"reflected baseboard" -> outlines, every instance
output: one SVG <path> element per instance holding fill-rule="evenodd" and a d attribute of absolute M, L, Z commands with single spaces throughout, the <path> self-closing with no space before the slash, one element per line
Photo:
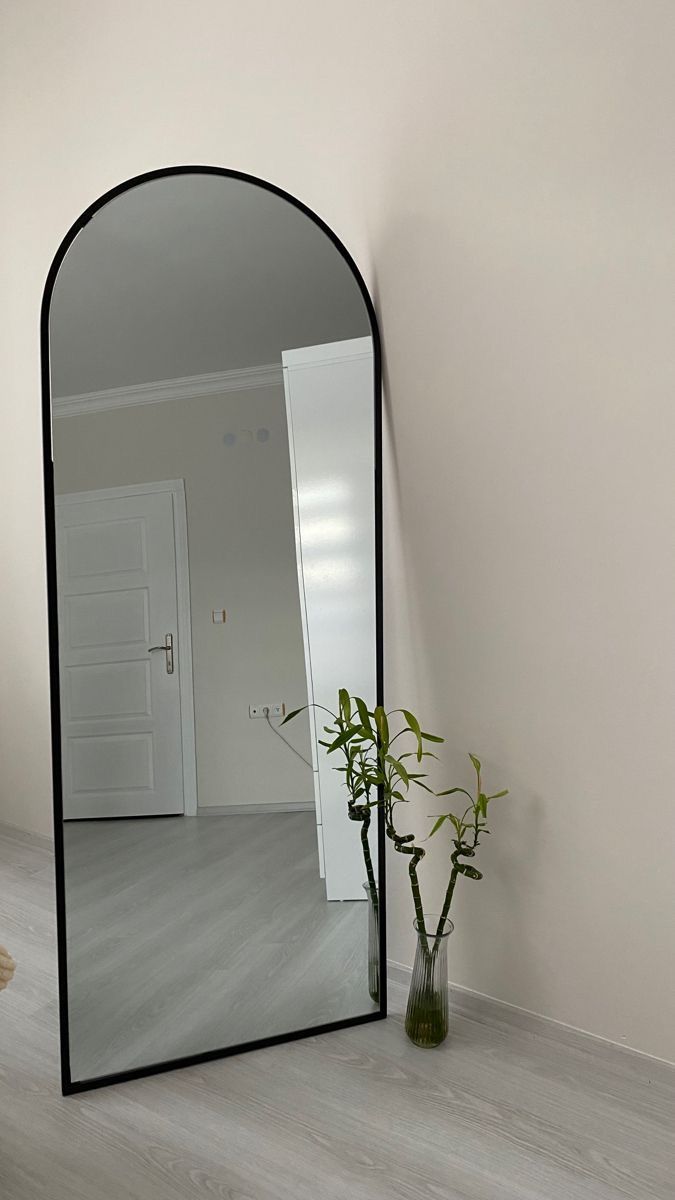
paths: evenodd
<path fill-rule="evenodd" d="M 215 806 L 198 806 L 197 816 L 203 816 L 245 815 L 308 812 L 315 813 L 315 805 L 313 801 L 304 802 L 262 803 Z"/>

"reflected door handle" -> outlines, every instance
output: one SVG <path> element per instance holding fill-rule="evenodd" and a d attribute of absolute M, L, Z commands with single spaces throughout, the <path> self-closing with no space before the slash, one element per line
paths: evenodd
<path fill-rule="evenodd" d="M 154 646 L 149 648 L 148 653 L 159 651 L 163 651 L 166 656 L 166 670 L 167 674 L 174 674 L 173 636 L 170 632 L 165 635 L 165 641 L 163 645 Z"/>

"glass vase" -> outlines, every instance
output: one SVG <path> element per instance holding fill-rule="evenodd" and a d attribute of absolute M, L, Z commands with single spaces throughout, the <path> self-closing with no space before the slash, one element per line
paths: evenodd
<path fill-rule="evenodd" d="M 408 1037 L 415 1045 L 426 1048 L 436 1047 L 444 1041 L 448 1032 L 448 989 L 447 944 L 455 925 L 448 919 L 430 915 L 425 917 L 425 924 L 422 929 L 416 919 L 414 926 L 417 936 L 417 945 L 405 1020 L 405 1029 Z"/>
<path fill-rule="evenodd" d="M 379 900 L 377 886 L 366 882 L 363 886 L 368 902 L 368 988 L 370 996 L 374 1003 L 379 1004 L 380 997 L 379 928 Z"/>

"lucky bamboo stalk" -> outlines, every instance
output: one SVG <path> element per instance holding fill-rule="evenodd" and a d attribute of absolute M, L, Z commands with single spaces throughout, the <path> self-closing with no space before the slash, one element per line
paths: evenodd
<path fill-rule="evenodd" d="M 488 796 L 482 791 L 481 762 L 474 754 L 469 755 L 476 774 L 475 797 L 461 786 L 435 792 L 426 781 L 427 772 L 411 771 L 407 760 L 414 759 L 419 767 L 425 759 L 438 757 L 425 747 L 427 742 L 442 743 L 444 738 L 423 731 L 419 721 L 409 709 L 397 709 L 387 712 L 381 705 L 369 710 L 364 700 L 340 688 L 337 715 L 323 708 L 333 720 L 323 728 L 329 739 L 319 742 L 329 754 L 340 752 L 345 764 L 335 769 L 344 774 L 348 795 L 348 814 L 350 819 L 361 822 L 361 840 L 368 884 L 373 900 L 377 905 L 377 890 L 368 837 L 373 807 L 382 806 L 386 834 L 397 852 L 410 858 L 408 873 L 414 910 L 423 953 L 432 956 L 438 952 L 460 874 L 478 881 L 483 873 L 465 860 L 475 857 L 481 834 L 488 834 L 487 814 L 489 801 L 508 794 L 506 789 Z M 434 836 L 447 821 L 455 830 L 450 857 L 450 872 L 440 916 L 432 940 L 426 926 L 418 870 L 426 852 L 412 833 L 399 833 L 396 821 L 396 806 L 408 802 L 411 783 L 436 797 L 463 794 L 470 802 L 460 817 L 451 812 L 438 816 L 429 836 Z M 393 753 L 393 742 L 405 737 L 409 749 Z M 304 709 L 297 709 L 284 719 L 289 721 Z M 399 727 L 392 736 L 390 723 L 392 719 Z"/>

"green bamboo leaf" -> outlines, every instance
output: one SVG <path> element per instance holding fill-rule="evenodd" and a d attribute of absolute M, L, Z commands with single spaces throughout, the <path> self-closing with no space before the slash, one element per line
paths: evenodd
<path fill-rule="evenodd" d="M 403 709 L 402 712 L 417 740 L 417 760 L 421 761 L 423 750 L 421 729 L 417 718 L 408 710 Z"/>
<path fill-rule="evenodd" d="M 338 693 L 339 705 L 340 710 L 346 721 L 349 721 L 351 714 L 351 703 L 348 689 L 340 688 Z"/>
<path fill-rule="evenodd" d="M 328 747 L 328 754 L 340 748 L 350 741 L 355 735 L 356 731 L 352 728 L 348 728 L 341 733 Z"/>
<path fill-rule="evenodd" d="M 447 819 L 448 819 L 449 815 L 441 815 L 436 821 L 430 832 L 429 837 L 433 836 L 442 826 Z"/>
<path fill-rule="evenodd" d="M 421 731 L 421 738 L 425 740 L 437 743 L 443 743 L 445 739 L 442 737 L 425 732 Z"/>
<path fill-rule="evenodd" d="M 387 754 L 384 756 L 386 761 L 391 765 L 402 780 L 407 785 L 411 777 L 410 777 L 406 769 L 400 761 Z"/>
<path fill-rule="evenodd" d="M 413 757 L 418 758 L 417 751 L 408 751 L 404 753 L 399 755 L 399 760 Z M 431 757 L 438 761 L 440 761 L 438 757 L 435 753 L 428 751 L 423 751 L 422 758 L 427 757 Z"/>
<path fill-rule="evenodd" d="M 505 789 L 487 797 L 488 801 L 496 798 L 500 798 L 509 794 L 509 789 Z"/>
<path fill-rule="evenodd" d="M 283 725 L 287 723 L 293 719 L 302 712 L 306 710 L 310 706 L 302 706 L 286 715 L 280 724 Z"/>
<path fill-rule="evenodd" d="M 382 706 L 377 706 L 374 711 L 374 718 L 382 747 L 386 750 L 389 745 L 389 726 L 386 712 Z"/>
<path fill-rule="evenodd" d="M 413 781 L 416 785 L 422 788 L 431 794 L 436 795 L 433 789 L 424 783 L 419 778 L 415 778 Z"/>
<path fill-rule="evenodd" d="M 473 798 L 468 791 L 460 787 L 453 788 L 437 792 L 436 795 L 438 796 L 451 795 L 457 793 L 461 793 L 468 797 L 467 798 L 473 802 Z"/>
<path fill-rule="evenodd" d="M 355 697 L 354 699 L 362 726 L 370 731 L 371 729 L 371 723 L 370 719 L 371 715 L 364 700 L 359 697 Z"/>
<path fill-rule="evenodd" d="M 469 753 L 469 756 L 474 767 L 478 775 L 481 770 L 481 763 L 479 759 L 473 754 Z"/>
<path fill-rule="evenodd" d="M 413 732 L 419 737 L 421 737 L 421 728 L 417 719 L 409 710 L 401 709 L 401 711 Z"/>

